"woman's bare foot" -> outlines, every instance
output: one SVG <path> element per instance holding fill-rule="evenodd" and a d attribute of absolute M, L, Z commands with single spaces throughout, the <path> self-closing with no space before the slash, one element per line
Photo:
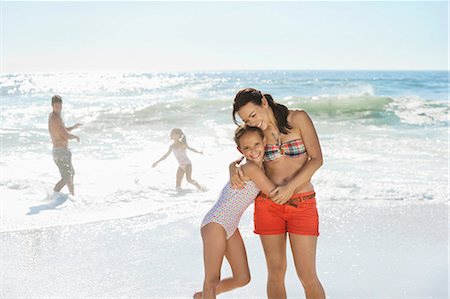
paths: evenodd
<path fill-rule="evenodd" d="M 197 292 L 193 295 L 193 299 L 202 299 L 202 292 Z"/>

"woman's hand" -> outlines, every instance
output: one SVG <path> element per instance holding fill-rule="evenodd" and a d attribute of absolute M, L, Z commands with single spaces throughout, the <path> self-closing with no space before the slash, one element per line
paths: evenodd
<path fill-rule="evenodd" d="M 270 197 L 273 202 L 280 205 L 284 204 L 289 201 L 289 200 L 292 196 L 295 190 L 288 185 L 284 185 L 286 186 L 281 186 L 277 187 L 272 191 L 271 192 Z"/>
<path fill-rule="evenodd" d="M 243 179 L 244 175 L 242 170 L 238 163 L 240 161 L 234 161 L 234 162 L 230 164 L 229 168 L 230 176 L 230 181 L 232 185 L 232 187 L 236 189 L 240 189 L 244 188 L 245 184 L 245 182 Z"/>

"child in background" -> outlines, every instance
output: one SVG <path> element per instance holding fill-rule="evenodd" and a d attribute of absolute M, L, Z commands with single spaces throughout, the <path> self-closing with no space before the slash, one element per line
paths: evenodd
<path fill-rule="evenodd" d="M 172 151 L 179 164 L 179 166 L 176 175 L 176 188 L 181 190 L 181 182 L 185 173 L 187 181 L 195 186 L 200 190 L 204 190 L 192 177 L 192 164 L 187 155 L 186 150 L 188 149 L 196 153 L 202 154 L 204 153 L 195 149 L 187 145 L 186 137 L 182 131 L 182 130 L 178 128 L 174 128 L 171 132 L 170 136 L 173 141 L 173 143 L 169 148 L 166 154 L 162 156 L 159 160 L 152 164 L 152 168 L 156 167 L 158 163 L 166 159 Z"/>
<path fill-rule="evenodd" d="M 201 233 L 203 241 L 203 249 L 205 273 L 203 292 L 194 293 L 194 299 L 216 298 L 216 295 L 248 284 L 250 280 L 250 275 L 244 243 L 237 227 L 243 213 L 261 191 L 266 194 L 270 194 L 277 187 L 265 176 L 263 164 L 265 140 L 263 132 L 257 127 L 240 126 L 236 131 L 234 139 L 240 152 L 246 157 L 246 163 L 240 167 L 244 174 L 244 178 L 247 182 L 243 189 L 234 189 L 229 181 L 224 187 L 217 202 L 204 218 L 201 225 Z M 221 267 L 224 255 L 227 259 L 232 269 L 232 277 L 220 280 Z"/>

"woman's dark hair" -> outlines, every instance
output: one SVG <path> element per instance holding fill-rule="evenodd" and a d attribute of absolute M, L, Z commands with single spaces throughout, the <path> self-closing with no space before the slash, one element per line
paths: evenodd
<path fill-rule="evenodd" d="M 232 114 L 235 124 L 239 125 L 236 119 L 236 114 L 240 108 L 251 102 L 256 105 L 261 106 L 262 102 L 263 95 L 260 91 L 253 88 L 246 88 L 240 90 L 236 95 L 233 104 L 233 109 Z M 280 132 L 284 134 L 288 134 L 288 131 L 293 127 L 287 122 L 287 117 L 289 113 L 289 109 L 285 106 L 281 104 L 275 102 L 270 94 L 263 94 L 269 105 L 272 109 L 277 123 L 276 124 Z"/>
<path fill-rule="evenodd" d="M 240 147 L 239 139 L 244 135 L 247 133 L 251 132 L 255 132 L 258 133 L 262 140 L 263 138 L 264 140 L 264 134 L 262 130 L 260 128 L 256 127 L 251 127 L 245 124 L 240 126 L 235 130 L 234 136 L 234 140 L 238 147 Z"/>

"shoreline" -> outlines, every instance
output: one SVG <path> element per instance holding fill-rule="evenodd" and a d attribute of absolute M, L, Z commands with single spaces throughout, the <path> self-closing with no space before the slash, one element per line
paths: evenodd
<path fill-rule="evenodd" d="M 130 220 L 136 218 L 150 216 L 155 211 L 148 211 L 142 213 L 113 217 L 115 216 L 107 217 L 102 219 L 84 220 L 58 224 L 50 225 L 46 224 L 42 226 L 38 226 L 17 228 L 11 228 L 3 230 L 4 223 L 1 223 L 0 228 L 0 234 L 5 233 L 15 233 L 27 231 L 31 231 L 55 228 L 62 227 L 68 227 L 82 225 L 91 224 L 114 221 L 126 220 Z M 405 205 L 417 205 L 421 204 L 430 205 L 446 205 L 450 208 L 450 201 L 444 201 L 424 200 L 420 201 L 406 200 L 394 198 L 389 199 L 380 199 L 368 200 L 360 201 L 361 205 L 363 203 L 369 206 L 379 206 L 385 203 L 388 205 L 394 204 Z M 354 203 L 358 200 L 348 199 L 350 200 L 319 200 L 317 204 L 320 205 L 326 205 L 330 203 L 337 203 L 337 202 L 345 204 L 348 203 Z M 47 212 L 53 211 L 53 209 L 48 209 Z M 27 217 L 33 217 L 32 215 Z M 248 210 L 247 211 L 244 213 L 248 213 Z M 65 202 L 69 200 L 65 200 Z"/>

